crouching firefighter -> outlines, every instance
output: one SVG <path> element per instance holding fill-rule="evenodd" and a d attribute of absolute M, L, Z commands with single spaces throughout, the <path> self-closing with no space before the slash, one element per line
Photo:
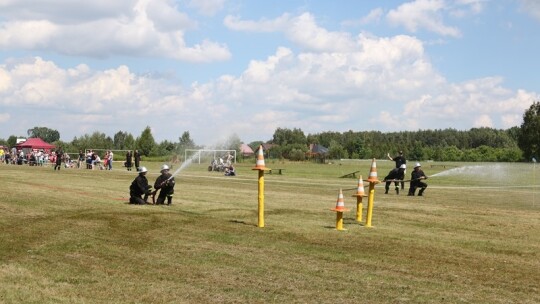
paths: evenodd
<path fill-rule="evenodd" d="M 421 181 L 428 178 L 421 169 L 421 167 L 420 163 L 416 163 L 416 164 L 412 173 L 411 174 L 411 181 L 408 196 L 414 196 L 417 188 L 419 188 L 418 196 L 423 196 L 423 193 L 428 186 L 425 182 Z"/>
<path fill-rule="evenodd" d="M 140 167 L 138 176 L 134 179 L 130 186 L 130 197 L 129 204 L 138 204 L 143 205 L 147 203 L 147 199 L 151 192 L 148 183 L 146 176 L 147 171 L 146 167 Z M 144 194 L 144 199 L 143 197 Z"/>
<path fill-rule="evenodd" d="M 155 191 L 160 190 L 157 200 L 155 204 L 159 205 L 165 203 L 165 198 L 167 198 L 167 205 L 172 205 L 172 199 L 174 192 L 175 181 L 173 175 L 169 172 L 169 168 L 165 163 L 161 168 L 161 174 L 156 180 L 154 185 Z"/>
<path fill-rule="evenodd" d="M 384 179 L 385 185 L 385 194 L 388 194 L 391 182 L 394 182 L 396 194 L 399 194 L 399 182 L 403 182 L 404 177 L 406 168 L 406 164 L 401 164 L 399 168 L 396 168 L 392 169 Z"/>

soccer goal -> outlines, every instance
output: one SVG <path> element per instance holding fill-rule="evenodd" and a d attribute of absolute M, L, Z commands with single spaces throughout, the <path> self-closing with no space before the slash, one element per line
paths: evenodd
<path fill-rule="evenodd" d="M 197 161 L 200 165 L 202 162 L 206 163 L 210 163 L 214 160 L 221 159 L 225 163 L 229 162 L 233 163 L 237 162 L 237 150 L 225 150 L 203 149 L 186 149 L 185 151 L 184 160 L 193 162 Z"/>

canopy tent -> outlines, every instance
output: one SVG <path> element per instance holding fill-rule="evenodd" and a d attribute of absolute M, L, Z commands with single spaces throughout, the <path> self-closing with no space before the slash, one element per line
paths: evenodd
<path fill-rule="evenodd" d="M 24 142 L 20 143 L 15 146 L 18 150 L 22 149 L 23 151 L 27 150 L 42 149 L 46 151 L 51 151 L 49 150 L 55 149 L 55 146 L 44 141 L 40 138 L 29 138 Z"/>

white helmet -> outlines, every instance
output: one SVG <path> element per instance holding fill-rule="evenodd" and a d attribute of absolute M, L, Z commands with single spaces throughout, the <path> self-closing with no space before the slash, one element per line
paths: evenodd
<path fill-rule="evenodd" d="M 146 167 L 142 166 L 144 167 L 140 167 L 139 173 L 144 173 L 148 171 Z"/>
<path fill-rule="evenodd" d="M 406 164 L 402 164 L 400 167 L 400 168 L 405 169 L 406 169 Z"/>
<path fill-rule="evenodd" d="M 414 168 L 421 167 L 420 163 L 416 162 L 418 163 L 416 163 Z"/>
<path fill-rule="evenodd" d="M 161 171 L 165 170 L 169 170 L 169 166 L 165 164 L 163 164 L 161 168 Z"/>

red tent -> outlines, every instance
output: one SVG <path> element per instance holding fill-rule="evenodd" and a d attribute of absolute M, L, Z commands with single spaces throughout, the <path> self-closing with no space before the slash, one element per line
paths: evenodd
<path fill-rule="evenodd" d="M 38 149 L 42 149 L 46 151 L 49 151 L 55 148 L 55 146 L 48 143 L 47 143 L 40 138 L 30 138 L 23 142 L 16 145 L 17 149 L 27 149 L 31 150 Z"/>

